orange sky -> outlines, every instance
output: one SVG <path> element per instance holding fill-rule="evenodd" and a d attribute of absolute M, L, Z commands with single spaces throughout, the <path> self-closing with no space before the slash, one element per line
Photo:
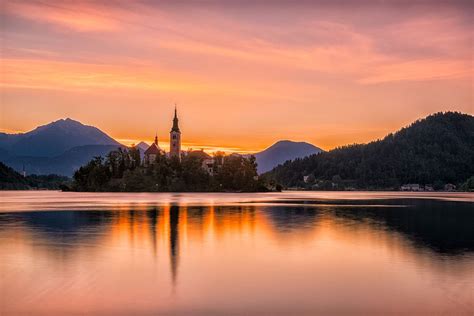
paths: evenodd
<path fill-rule="evenodd" d="M 184 144 L 194 148 L 224 148 L 230 151 L 252 151 L 264 148 L 281 139 L 305 140 L 325 149 L 354 142 L 366 142 L 380 137 L 430 113 L 449 110 L 473 113 L 473 35 L 472 28 L 473 4 L 469 1 L 373 1 L 352 2 L 308 1 L 295 5 L 288 1 L 179 2 L 165 1 L 155 4 L 147 1 L 77 2 L 39 0 L 1 2 L 1 83 L 0 128 L 4 131 L 26 131 L 66 116 L 97 127 L 127 144 L 141 140 L 151 142 L 156 131 L 164 147 L 168 139 L 174 103 L 178 104 Z"/>

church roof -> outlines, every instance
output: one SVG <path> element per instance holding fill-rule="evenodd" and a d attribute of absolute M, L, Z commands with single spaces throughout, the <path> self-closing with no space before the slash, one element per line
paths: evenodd
<path fill-rule="evenodd" d="M 202 159 L 208 159 L 212 158 L 211 156 L 202 150 L 193 150 L 188 152 L 188 155 L 192 157 L 196 157 Z"/>
<path fill-rule="evenodd" d="M 158 154 L 162 151 L 154 142 L 144 153 L 145 155 L 154 154 Z"/>

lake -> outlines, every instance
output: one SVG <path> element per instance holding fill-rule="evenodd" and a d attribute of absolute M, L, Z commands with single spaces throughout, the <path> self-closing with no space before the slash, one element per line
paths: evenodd
<path fill-rule="evenodd" d="M 76 193 L 45 191 L 2 191 L 0 196 L 0 315 L 240 315 L 338 315 L 351 314 L 374 315 L 400 314 L 417 315 L 474 315 L 474 194 L 464 193 L 338 192 L 293 192 L 244 194 Z"/>

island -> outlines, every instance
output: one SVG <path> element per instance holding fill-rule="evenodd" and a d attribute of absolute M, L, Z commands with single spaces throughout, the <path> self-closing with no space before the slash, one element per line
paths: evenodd
<path fill-rule="evenodd" d="M 147 153 L 144 159 L 141 159 L 139 150 L 135 147 L 128 149 L 120 149 L 110 152 L 105 158 L 97 157 L 75 172 L 70 189 L 74 191 L 113 192 L 263 192 L 271 190 L 257 174 L 257 165 L 254 156 L 246 156 L 234 154 L 228 156 L 218 152 L 212 157 L 203 151 L 189 151 L 179 156 L 172 156 L 159 152 L 153 154 Z"/>
<path fill-rule="evenodd" d="M 142 158 L 138 145 L 130 148 L 119 148 L 108 153 L 105 158 L 97 156 L 86 165 L 81 167 L 74 173 L 73 180 L 70 190 L 74 191 L 113 192 L 265 192 L 271 190 L 258 175 L 255 156 L 246 156 L 238 154 L 226 155 L 222 152 L 217 152 L 212 156 L 202 150 L 181 151 L 181 134 L 176 106 L 170 134 L 170 149 L 168 153 L 159 146 L 157 134 L 154 141 L 145 151 Z"/>

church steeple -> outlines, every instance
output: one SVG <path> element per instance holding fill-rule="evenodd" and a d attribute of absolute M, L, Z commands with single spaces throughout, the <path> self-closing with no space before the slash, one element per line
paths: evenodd
<path fill-rule="evenodd" d="M 157 133 L 156 133 L 154 141 L 154 144 L 158 146 L 158 140 Z"/>
<path fill-rule="evenodd" d="M 176 157 L 181 158 L 181 133 L 179 128 L 179 124 L 176 105 L 175 104 L 175 108 L 173 122 L 172 128 L 170 132 L 170 156 L 172 157 Z"/>
<path fill-rule="evenodd" d="M 172 132 L 180 132 L 179 125 L 179 121 L 177 115 L 177 108 L 175 104 L 175 109 L 174 113 L 173 124 L 171 131 Z"/>

